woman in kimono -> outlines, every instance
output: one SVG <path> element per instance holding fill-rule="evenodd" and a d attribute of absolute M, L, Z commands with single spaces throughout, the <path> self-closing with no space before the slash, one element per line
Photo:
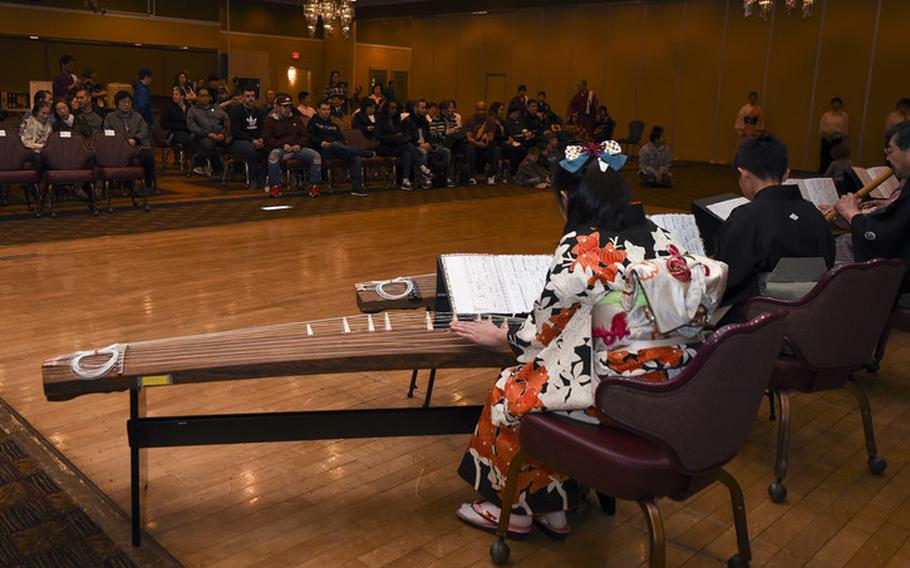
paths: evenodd
<path fill-rule="evenodd" d="M 517 365 L 503 370 L 485 406 L 458 473 L 486 499 L 462 505 L 456 515 L 466 523 L 491 532 L 495 531 L 509 464 L 519 449 L 519 430 L 522 417 L 530 412 L 551 412 L 589 423 L 599 423 L 593 400 L 600 377 L 620 376 L 643 381 L 665 381 L 679 373 L 696 353 L 702 329 L 723 296 L 727 265 L 692 255 L 646 217 L 640 204 L 632 204 L 630 188 L 618 172 L 626 160 L 615 141 L 597 145 L 567 147 L 553 184 L 566 226 L 555 252 L 542 294 L 524 324 L 506 330 L 487 322 L 453 322 L 451 328 L 460 336 L 486 347 L 510 346 L 517 356 Z M 553 538 L 565 538 L 570 531 L 565 512 L 577 506 L 580 488 L 569 478 L 530 463 L 521 470 L 508 533 L 518 539 L 530 532 L 532 522 Z"/>

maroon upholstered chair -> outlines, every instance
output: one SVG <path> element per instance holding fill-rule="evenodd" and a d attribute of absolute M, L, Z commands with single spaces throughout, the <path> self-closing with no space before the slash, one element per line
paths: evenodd
<path fill-rule="evenodd" d="M 399 161 L 397 157 L 383 156 L 377 155 L 371 158 L 361 158 L 361 166 L 365 181 L 367 172 L 380 172 L 387 181 L 389 188 L 394 188 L 397 176 L 397 170 Z M 365 149 L 375 151 L 379 146 L 378 142 L 367 139 L 363 132 L 358 129 L 347 129 L 343 133 L 347 145 L 360 149 Z"/>
<path fill-rule="evenodd" d="M 92 166 L 94 153 L 86 147 L 83 137 L 76 133 L 62 133 L 58 132 L 51 135 L 42 153 L 45 169 L 45 177 L 47 182 L 48 202 L 51 216 L 55 218 L 56 214 L 54 207 L 54 189 L 58 186 L 79 186 L 94 183 L 94 172 Z M 87 192 L 90 209 L 95 215 L 99 214 L 95 202 L 94 190 Z"/>
<path fill-rule="evenodd" d="M 27 163 L 34 156 L 34 152 L 25 147 L 18 136 L 13 132 L 6 130 L 0 130 L 0 183 L 0 204 L 7 205 L 7 187 L 12 186 L 22 186 L 24 190 L 24 196 L 29 213 L 35 211 L 37 216 L 41 216 L 38 188 L 39 175 L 37 169 L 29 168 Z M 35 206 L 32 205 L 32 195 L 35 199 Z"/>
<path fill-rule="evenodd" d="M 503 500 L 497 539 L 491 547 L 491 555 L 496 565 L 508 561 L 509 550 L 505 540 L 519 469 L 530 459 L 548 466 L 603 494 L 639 502 L 649 526 L 651 567 L 662 567 L 665 562 L 665 536 L 662 521 L 655 499 L 665 497 L 682 501 L 719 480 L 730 491 L 739 552 L 728 561 L 730 566 L 748 566 L 751 554 L 741 487 L 723 466 L 732 459 L 749 435 L 775 360 L 783 341 L 785 312 L 767 313 L 745 324 L 726 326 L 710 337 L 682 372 L 666 383 L 652 383 L 613 377 L 604 379 L 596 390 L 596 406 L 611 426 L 591 425 L 546 413 L 530 414 L 521 419 L 520 449 L 511 464 Z"/>
<path fill-rule="evenodd" d="M 148 197 L 148 190 L 145 186 L 144 171 L 136 160 L 141 149 L 129 144 L 125 136 L 118 133 L 113 134 L 109 131 L 101 131 L 94 134 L 93 140 L 94 144 L 97 179 L 104 184 L 104 195 L 107 200 L 108 212 L 113 214 L 111 182 L 130 182 L 130 193 L 133 206 L 138 207 L 136 187 L 142 186 L 141 196 L 144 210 L 149 212 Z"/>
<path fill-rule="evenodd" d="M 804 298 L 793 301 L 758 297 L 746 302 L 745 311 L 747 317 L 753 317 L 765 311 L 782 309 L 787 312 L 785 350 L 776 361 L 768 388 L 777 401 L 780 410 L 775 480 L 767 489 L 773 502 L 782 502 L 788 495 L 783 482 L 786 475 L 789 444 L 790 414 L 789 391 L 809 393 L 846 388 L 858 399 L 864 427 L 870 473 L 881 474 L 888 465 L 877 453 L 870 405 L 864 393 L 851 379 L 852 372 L 863 367 L 868 361 L 885 326 L 895 302 L 903 276 L 904 267 L 901 261 L 879 259 L 866 262 L 839 265 L 828 272 Z"/>

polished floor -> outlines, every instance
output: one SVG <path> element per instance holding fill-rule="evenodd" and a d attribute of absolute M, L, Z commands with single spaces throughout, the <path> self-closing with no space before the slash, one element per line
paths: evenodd
<path fill-rule="evenodd" d="M 0 247 L 0 346 L 0 394 L 123 508 L 128 508 L 127 394 L 94 395 L 63 403 L 47 403 L 41 389 L 40 364 L 46 357 L 92 346 L 356 313 L 354 281 L 433 271 L 435 255 L 445 252 L 550 253 L 562 227 L 551 196 L 540 191 L 473 201 L 458 201 L 130 235 Z M 450 436 L 246 445 L 149 450 L 146 530 L 187 566 L 486 566 L 490 536 L 460 525 L 453 512 L 475 494 L 454 473 L 468 437 Z M 748 444 L 729 467 L 745 489 L 755 566 L 910 566 L 910 338 L 897 333 L 879 376 L 859 376 L 872 401 L 881 453 L 891 465 L 882 477 L 867 473 L 861 424 L 854 400 L 845 392 L 795 397 L 788 503 L 773 505 L 764 493 L 772 471 L 775 426 L 762 409 Z M 418 406 L 420 400 L 404 398 L 409 373 L 361 373 L 352 375 L 243 381 L 154 389 L 148 391 L 149 414 L 218 413 L 385 406 Z M 621 502 L 615 518 L 590 510 L 585 518 L 572 518 L 574 533 L 565 543 L 553 543 L 539 533 L 512 547 L 514 564 L 525 566 L 638 566 L 647 559 L 646 533 L 637 505 Z M 671 566 L 720 566 L 736 549 L 725 489 L 715 487 L 684 503 L 661 501 L 669 538 L 668 560 Z M 439 372 L 434 399 L 440 404 L 481 404 L 496 375 L 494 370 Z"/>

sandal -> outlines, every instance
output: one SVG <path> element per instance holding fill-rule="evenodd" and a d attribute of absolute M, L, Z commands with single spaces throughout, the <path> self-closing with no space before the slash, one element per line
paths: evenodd
<path fill-rule="evenodd" d="M 456 514 L 461 521 L 471 526 L 492 534 L 496 534 L 499 522 L 498 516 L 487 510 L 483 507 L 484 501 L 478 501 L 468 504 L 466 503 L 461 505 Z M 514 540 L 522 540 L 526 538 L 531 529 L 531 525 L 524 527 L 510 523 L 507 533 L 507 537 Z"/>
<path fill-rule="evenodd" d="M 571 531 L 568 521 L 564 526 L 558 528 L 549 523 L 546 515 L 533 518 L 533 524 L 549 537 L 555 540 L 561 541 L 567 538 Z"/>

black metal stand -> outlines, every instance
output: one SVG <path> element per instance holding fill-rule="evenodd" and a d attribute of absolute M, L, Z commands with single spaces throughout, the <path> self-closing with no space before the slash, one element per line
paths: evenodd
<path fill-rule="evenodd" d="M 428 408 L 435 374 L 432 370 L 423 408 L 402 408 L 241 414 L 192 416 L 145 417 L 141 404 L 139 388 L 130 389 L 130 419 L 128 423 L 128 436 L 130 445 L 132 542 L 135 547 L 141 545 L 141 508 L 140 449 L 149 448 L 242 443 L 294 441 L 351 438 L 422 436 L 472 433 L 483 409 L 481 405 Z"/>

